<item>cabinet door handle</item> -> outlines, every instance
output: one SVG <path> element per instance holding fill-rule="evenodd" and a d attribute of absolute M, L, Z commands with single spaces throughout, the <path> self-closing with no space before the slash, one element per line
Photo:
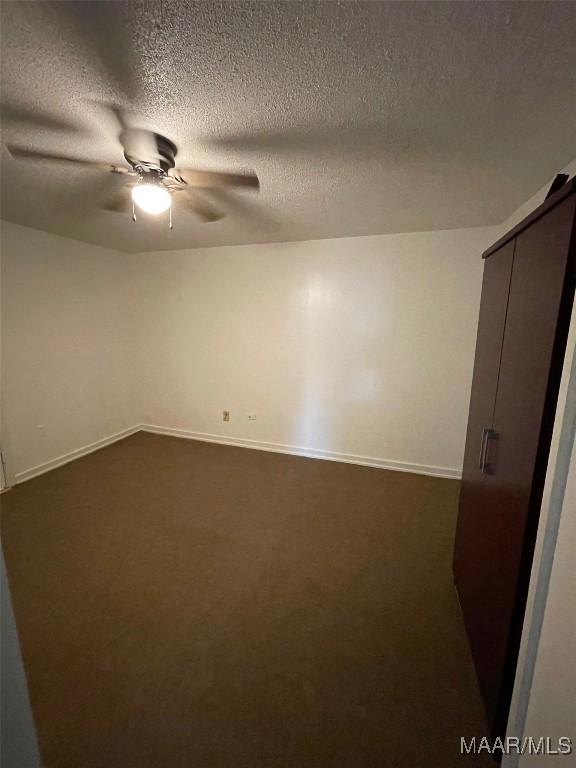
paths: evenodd
<path fill-rule="evenodd" d="M 485 460 L 485 456 L 487 441 L 487 437 L 489 430 L 488 428 L 483 428 L 481 436 L 481 440 L 479 460 L 479 468 L 481 472 L 484 472 Z"/>
<path fill-rule="evenodd" d="M 489 441 L 495 439 L 498 434 L 496 431 L 490 428 L 484 428 L 482 432 L 481 441 L 479 463 L 479 469 L 483 474 L 487 474 L 490 467 L 487 461 L 487 457 L 489 445 Z"/>

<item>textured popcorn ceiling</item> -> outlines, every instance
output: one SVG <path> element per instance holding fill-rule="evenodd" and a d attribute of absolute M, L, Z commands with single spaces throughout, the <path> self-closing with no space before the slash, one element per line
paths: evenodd
<path fill-rule="evenodd" d="M 91 242 L 133 251 L 466 227 L 499 223 L 576 154 L 576 2 L 431 2 L 114 2 L 2 2 L 2 90 L 4 141 L 116 163 L 122 162 L 114 122 L 97 102 L 114 102 L 130 109 L 137 124 L 162 132 L 178 144 L 180 166 L 232 170 L 255 168 L 261 179 L 261 195 L 243 191 L 209 196 L 230 212 L 224 221 L 206 225 L 178 205 L 172 232 L 159 220 L 132 222 L 128 216 L 98 210 L 99 200 L 123 180 L 89 169 L 16 162 L 2 149 L 2 218 Z M 28 118 L 42 115 L 47 124 L 40 130 Z"/>

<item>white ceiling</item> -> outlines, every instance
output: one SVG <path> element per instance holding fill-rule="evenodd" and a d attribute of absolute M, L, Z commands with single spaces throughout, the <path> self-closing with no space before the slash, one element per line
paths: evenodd
<path fill-rule="evenodd" d="M 122 250 L 137 251 L 466 227 L 500 222 L 576 155 L 576 2 L 400 2 L 170 2 L 2 2 L 2 90 L 4 141 L 116 163 L 123 162 L 114 121 L 98 103 L 116 103 L 130 110 L 137 125 L 157 130 L 178 143 L 180 166 L 230 170 L 255 169 L 261 180 L 260 195 L 245 191 L 210 196 L 226 206 L 230 216 L 220 222 L 205 224 L 183 209 L 175 208 L 173 232 L 159 220 L 132 222 L 128 216 L 99 210 L 99 201 L 123 179 L 89 169 L 16 161 L 2 149 L 2 218 Z M 45 118 L 41 129 L 30 120 L 33 115 Z"/>

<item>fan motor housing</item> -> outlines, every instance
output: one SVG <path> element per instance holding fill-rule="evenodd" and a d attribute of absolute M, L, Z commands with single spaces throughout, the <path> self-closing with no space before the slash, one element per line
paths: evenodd
<path fill-rule="evenodd" d="M 152 138 L 155 151 L 145 158 L 138 158 L 125 151 L 124 156 L 128 163 L 137 171 L 141 173 L 147 173 L 155 171 L 165 176 L 171 169 L 175 167 L 175 159 L 177 152 L 177 148 L 174 143 L 162 135 L 150 132 Z"/>

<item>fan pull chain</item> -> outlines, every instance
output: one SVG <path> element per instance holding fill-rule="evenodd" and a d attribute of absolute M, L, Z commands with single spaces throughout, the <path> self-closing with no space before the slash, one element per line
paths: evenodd
<path fill-rule="evenodd" d="M 135 207 L 134 201 L 132 201 L 132 218 L 133 222 L 136 222 L 136 218 Z"/>
<path fill-rule="evenodd" d="M 170 205 L 169 212 L 169 229 L 171 230 L 173 229 L 172 218 L 172 209 Z"/>

